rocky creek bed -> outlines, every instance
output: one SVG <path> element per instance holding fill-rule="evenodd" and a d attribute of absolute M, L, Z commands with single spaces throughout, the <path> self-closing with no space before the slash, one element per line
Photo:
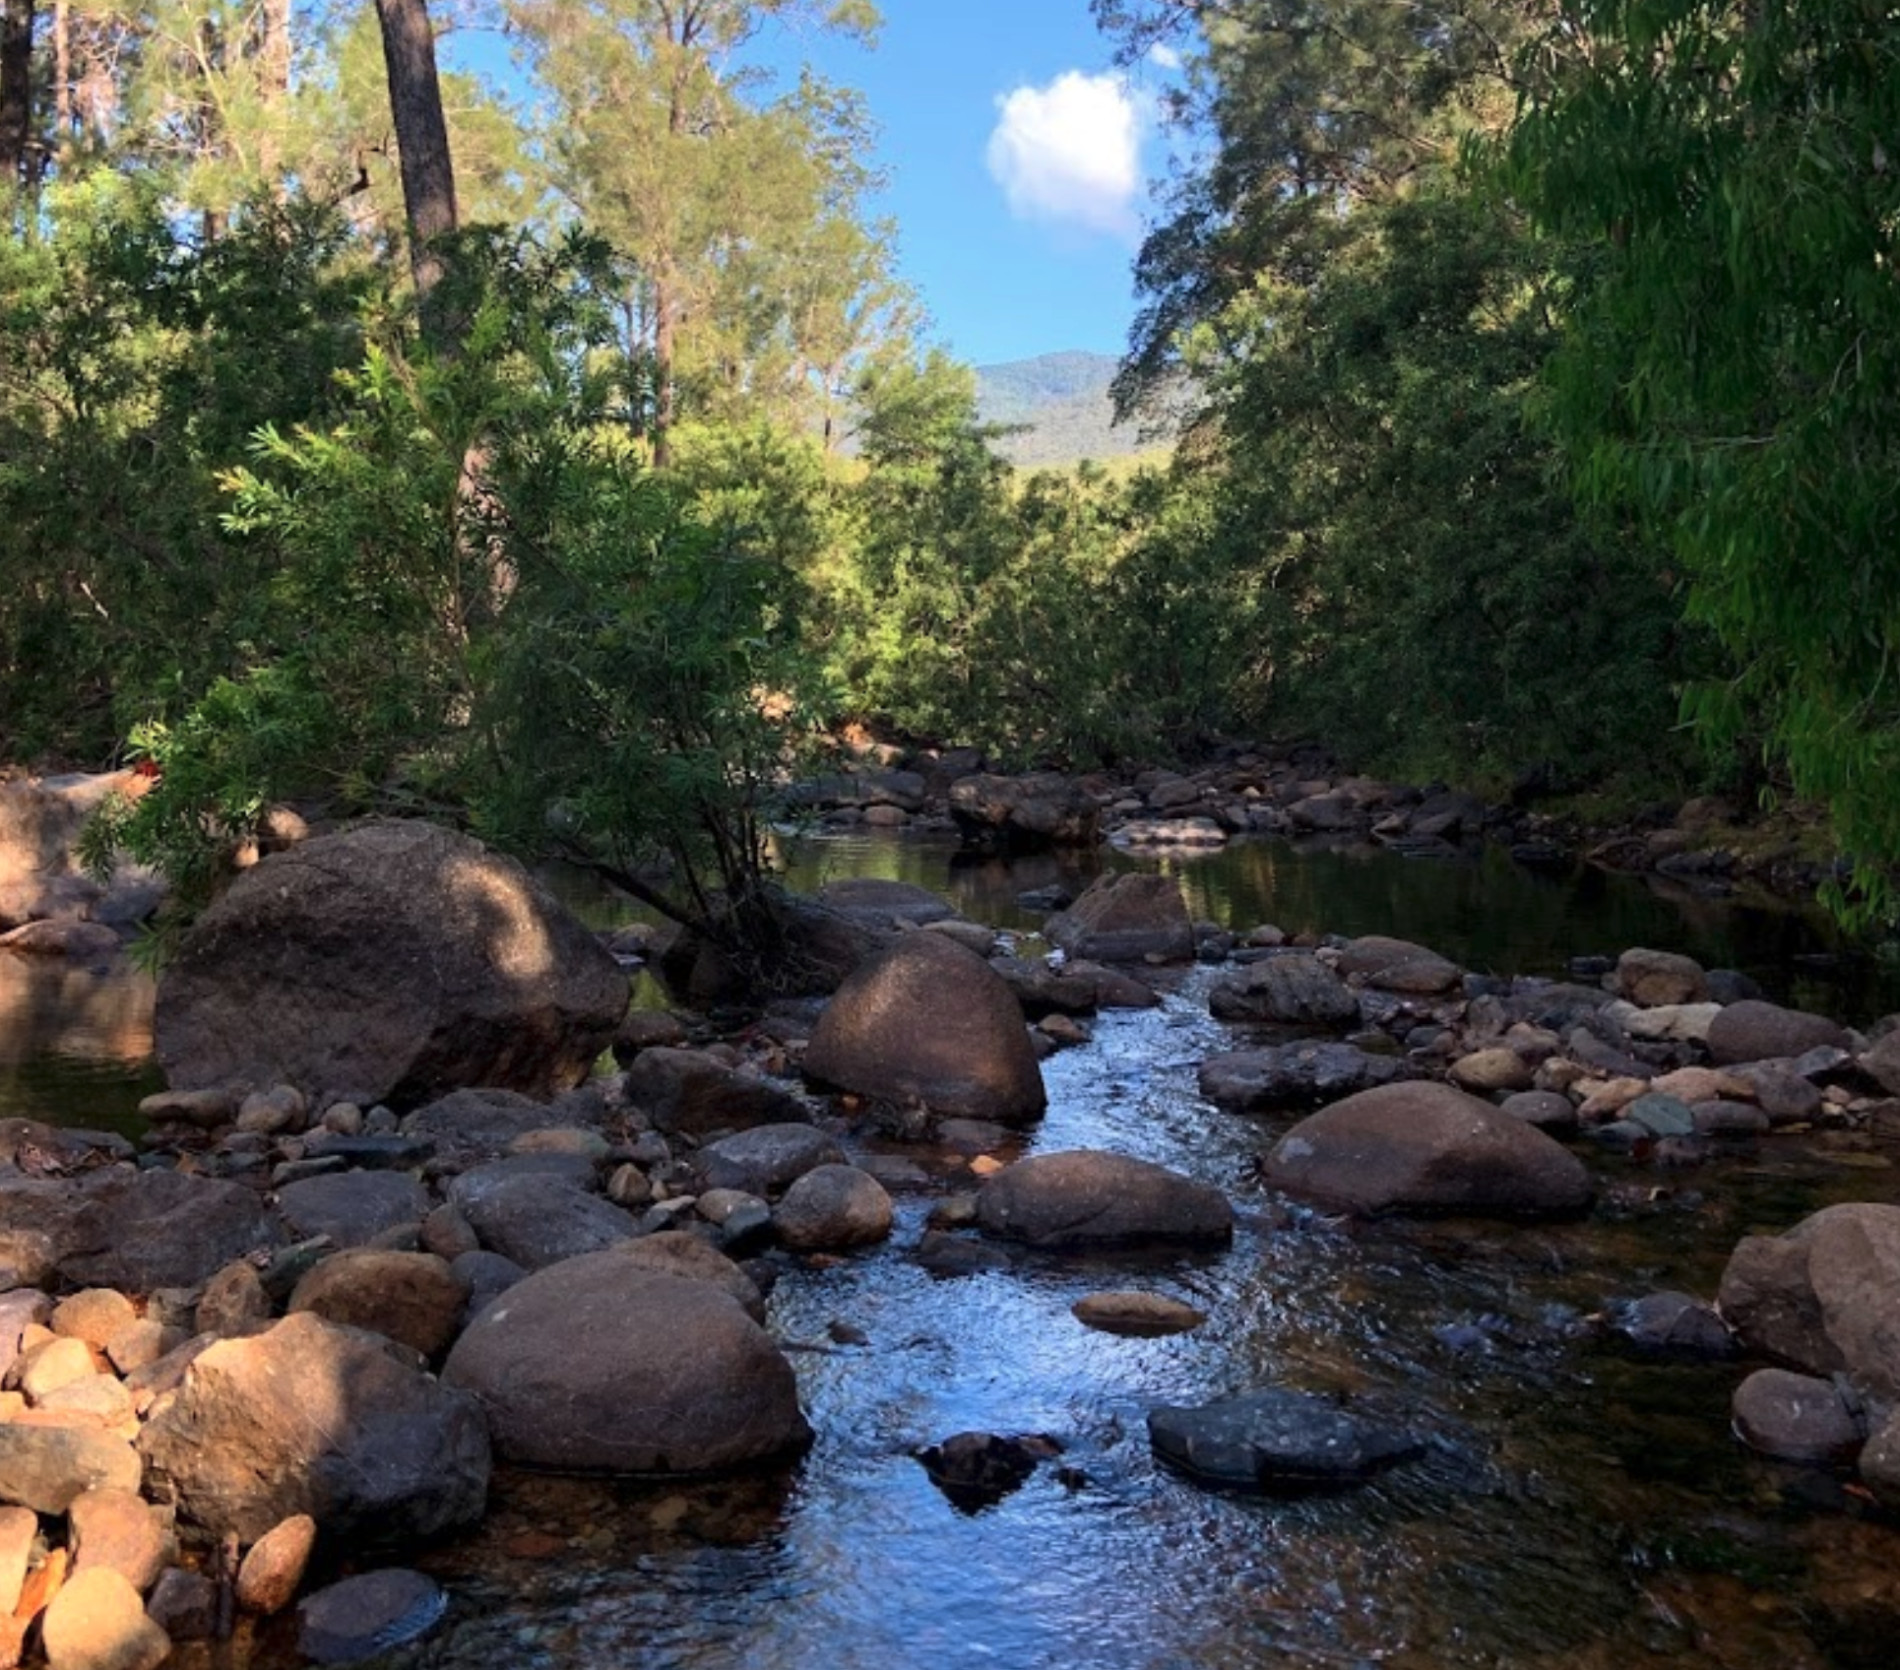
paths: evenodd
<path fill-rule="evenodd" d="M 1325 1664 L 1885 1664 L 1900 1606 L 1889 1414 L 1900 1334 L 1900 1144 L 1885 1037 L 1760 1002 L 1747 981 L 1655 952 L 1531 981 L 1365 932 L 1329 942 L 1246 919 L 1195 930 L 1175 888 L 1116 886 L 1054 925 L 1055 966 L 899 888 L 833 892 L 870 962 L 836 999 L 788 1005 L 729 1035 L 645 1010 L 618 1026 L 619 1071 L 574 1090 L 408 1092 L 381 1106 L 361 1059 L 336 1083 L 238 1083 L 229 1061 L 156 1103 L 144 1142 L 21 1121 L 0 1126 L 0 1502 L 0 1596 L 28 1662 L 282 1665 L 373 1654 L 438 1665 Z M 515 920 L 483 883 L 483 921 Z"/>

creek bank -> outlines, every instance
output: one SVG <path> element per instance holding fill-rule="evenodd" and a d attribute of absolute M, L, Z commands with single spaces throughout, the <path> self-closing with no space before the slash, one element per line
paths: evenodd
<path fill-rule="evenodd" d="M 1786 897 L 1809 897 L 1839 866 L 1815 858 L 1809 821 L 1797 814 L 1749 817 L 1719 797 L 1698 797 L 1610 826 L 1536 808 L 1547 787 L 1529 775 L 1500 803 L 1454 787 L 1386 782 L 1351 771 L 1324 747 L 1308 743 L 1241 742 L 1224 745 L 1199 764 L 1131 772 L 999 774 L 974 748 L 919 749 L 861 742 L 848 766 L 795 785 L 791 804 L 829 830 L 864 828 L 954 833 L 969 844 L 1013 853 L 1107 841 L 1128 851 L 1160 854 L 1205 851 L 1240 836 L 1369 841 L 1411 858 L 1445 857 L 1489 842 L 1531 870 L 1564 870 L 1580 862 L 1607 869 L 1660 876 L 1699 896 L 1725 896 L 1745 885 Z"/>
<path fill-rule="evenodd" d="M 313 1523 L 314 1571 L 327 1571 L 367 1508 L 336 1494 L 339 1476 L 374 1472 L 391 1480 L 375 1511 L 400 1530 L 391 1554 L 481 1514 L 475 1430 L 507 1461 L 682 1474 L 796 1453 L 807 1437 L 788 1351 L 856 1349 L 844 1329 L 827 1340 L 775 1340 L 749 1297 L 845 1258 L 924 1258 L 879 1201 L 928 1198 L 935 1258 L 1009 1273 L 1019 1257 L 1066 1258 L 1090 1243 L 1185 1244 L 1217 1257 L 1234 1223 L 1225 1191 L 1126 1156 L 1089 1152 L 1017 1159 L 1033 1126 L 972 1116 L 954 1073 L 884 1096 L 803 1074 L 829 1008 L 788 1003 L 723 1038 L 696 1018 L 620 1024 L 622 1070 L 553 1097 L 468 1087 L 405 1112 L 268 1085 L 159 1099 L 142 1153 L 107 1138 L 18 1122 L 0 1130 L 0 1261 L 14 1268 L 0 1286 L 1 1441 L 32 1462 L 37 1615 L 51 1607 L 79 1531 L 72 1508 L 89 1490 L 140 1491 L 152 1529 L 198 1551 L 150 1578 L 147 1616 L 193 1627 L 173 1598 L 201 1578 L 241 1603 L 241 1560 L 303 1518 Z M 1203 930 L 1180 952 L 1222 959 L 1222 982 L 1278 960 L 1305 959 L 1297 991 L 1327 976 L 1326 1021 L 1297 1013 L 1228 1023 L 1234 1049 L 1293 1050 L 1293 1091 L 1257 1119 L 1329 1111 L 1326 1085 L 1297 1089 L 1299 1050 L 1345 1047 L 1411 1075 L 1393 1090 L 1484 1106 L 1487 1132 L 1526 1095 L 1565 1103 L 1580 1150 L 1541 1135 L 1561 1119 L 1522 1120 L 1539 1165 L 1676 1177 L 1730 1142 L 1769 1144 L 1801 1126 L 1892 1139 L 1887 1037 L 1837 1032 L 1794 1057 L 1716 1063 L 1701 995 L 1735 990 L 1723 977 L 1632 950 L 1597 985 L 1470 976 L 1427 948 L 1384 937 L 1297 945 L 1264 923 L 1238 936 Z M 179 1459 L 256 1454 L 252 1421 L 287 1414 L 290 1384 L 337 1385 L 336 1449 L 286 1450 L 291 1492 L 258 1506 Z M 1025 993 L 1074 980 L 1064 997 L 1086 1019 L 1089 994 L 1146 998 L 1182 969 L 1145 960 L 1099 974 L 1000 955 L 989 961 L 1018 1041 L 1030 1036 Z M 741 1128 L 681 1113 L 682 1062 L 641 1070 L 650 1050 L 677 1051 L 718 1068 L 713 1109 L 765 1106 L 783 1117 Z M 1870 1489 L 1891 1476 L 1895 1439 L 1871 1380 L 1853 1416 Z M 1519 1198 L 1322 1199 L 1349 1212 L 1520 1210 Z M 899 1058 L 936 1019 L 926 1001 L 864 1030 Z M 1502 1173 L 1489 1147 L 1450 1136 L 1447 1162 L 1490 1188 Z M 986 960 L 947 940 L 943 919 L 889 930 L 898 946 L 939 944 L 982 969 Z M 1891 1271 L 1851 1248 L 1843 1256 L 1866 1291 L 1891 1294 Z M 1252 1480 L 1262 1484 L 1259 1435 L 1289 1425 L 1253 1410 L 1244 1424 Z M 1355 1167 L 1401 1155 L 1415 1133 L 1405 1124 L 1356 1154 Z M 1805 1042 L 1807 1024 L 1783 1011 L 1749 1036 Z M 391 1470 L 364 1462 L 395 1443 L 432 1465 Z M 199 1206 L 232 1225 L 224 1245 L 199 1244 Z M 116 1205 L 138 1197 L 158 1179 L 161 1211 L 135 1219 Z M 1305 1192 L 1264 1160 L 1257 1182 L 1292 1186 L 1292 1212 Z M 649 1376 L 638 1398 L 620 1396 L 618 1371 Z M 979 1082 L 984 1054 L 950 1057 Z M 757 1101 L 731 1095 L 735 1077 L 762 1087 Z M 369 1414 L 402 1410 L 392 1434 Z M 1737 1107 L 1760 1117 L 1738 1136 Z"/>

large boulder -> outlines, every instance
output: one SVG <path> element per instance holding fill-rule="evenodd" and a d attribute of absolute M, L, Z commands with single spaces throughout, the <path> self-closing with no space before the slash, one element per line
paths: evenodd
<path fill-rule="evenodd" d="M 1232 1236 L 1233 1209 L 1220 1190 L 1149 1162 L 1109 1152 L 1077 1150 L 1035 1156 L 1015 1163 L 987 1180 L 977 1194 L 977 1221 L 990 1235 L 1043 1248 L 1108 1247 L 1148 1243 L 1225 1244 Z"/>
<path fill-rule="evenodd" d="M 1361 1017 L 1358 996 L 1330 969 L 1308 952 L 1274 956 L 1246 965 L 1214 986 L 1209 995 L 1210 1012 L 1219 1020 L 1257 1022 L 1312 1029 L 1340 1029 L 1355 1026 Z"/>
<path fill-rule="evenodd" d="M 519 1463 L 560 1469 L 649 1474 L 694 1474 L 724 1469 L 802 1448 L 809 1439 L 790 1363 L 742 1305 L 717 1283 L 656 1272 L 615 1251 L 574 1258 L 538 1272 L 508 1290 L 471 1323 L 449 1355 L 443 1378 L 480 1400 L 500 1456 Z"/>
<path fill-rule="evenodd" d="M 1706 1040 L 1712 1058 L 1719 1066 L 1799 1056 L 1816 1047 L 1848 1048 L 1852 1042 L 1844 1027 L 1826 1017 L 1757 1000 L 1746 1000 L 1726 1005 L 1709 1025 Z"/>
<path fill-rule="evenodd" d="M 1167 876 L 1133 872 L 1100 876 L 1068 909 L 1048 919 L 1044 934 L 1070 955 L 1110 962 L 1191 962 L 1195 955 L 1193 926 L 1178 884 Z"/>
<path fill-rule="evenodd" d="M 626 978 L 603 946 L 520 867 L 467 837 L 417 821 L 377 822 L 307 841 L 244 872 L 186 933 L 160 981 L 154 1021 L 157 1054 L 174 1089 L 295 1083 L 319 1106 L 335 1098 L 408 1107 L 462 1086 L 497 1086 L 543 1096 L 578 1083 L 610 1040 L 629 999 Z"/>
<path fill-rule="evenodd" d="M 193 1176 L 170 1170 L 111 1166 L 69 1181 L 0 1176 L 0 1263 L 13 1263 L 23 1277 L 77 1287 L 109 1287 L 143 1295 L 161 1287 L 195 1286 L 237 1257 L 279 1244 L 282 1238 L 257 1193 L 238 1184 Z"/>
<path fill-rule="evenodd" d="M 1724 1271 L 1718 1295 L 1718 1307 L 1744 1345 L 1817 1376 L 1843 1374 L 1881 1399 L 1900 1400 L 1900 1206 L 1847 1202 L 1817 1211 L 1782 1236 L 1747 1236 L 1737 1245 Z"/>
<path fill-rule="evenodd" d="M 1097 838 L 1100 811 L 1094 799 L 1070 778 L 1047 771 L 1016 778 L 983 774 L 963 776 L 950 787 L 949 808 L 965 841 L 1017 850 L 1037 850 L 1055 846 L 1091 846 Z"/>
<path fill-rule="evenodd" d="M 1046 1104 L 1046 1093 L 1020 1005 L 1000 976 L 979 956 L 939 935 L 911 932 L 849 978 L 824 1010 L 803 1058 L 804 1072 L 822 1083 L 900 1105 L 920 1104 L 937 1114 L 1023 1125 L 1037 1118 Z"/>
<path fill-rule="evenodd" d="M 1485 1102 L 1443 1083 L 1407 1082 L 1360 1091 L 1298 1123 L 1273 1146 L 1263 1164 L 1263 1179 L 1282 1190 L 1357 1214 L 1442 1213 L 1508 1216 L 1570 1215 L 1584 1210 L 1592 1195 L 1589 1174 L 1579 1160 L 1542 1132 Z"/>
<path fill-rule="evenodd" d="M 309 1312 L 297 1312 L 260 1334 L 213 1344 L 192 1362 L 179 1389 L 159 1401 L 139 1438 L 148 1495 L 175 1502 L 182 1518 L 214 1537 L 230 1533 L 250 1544 L 287 1517 L 306 1513 L 327 1533 L 359 1542 L 418 1541 L 478 1519 L 484 1509 L 490 1464 L 489 1438 L 478 1403 L 408 1364 L 401 1348 L 380 1336 L 330 1324 Z"/>

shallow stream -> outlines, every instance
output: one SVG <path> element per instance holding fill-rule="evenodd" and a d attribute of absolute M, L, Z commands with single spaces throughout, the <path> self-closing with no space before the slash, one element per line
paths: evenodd
<path fill-rule="evenodd" d="M 1281 1126 L 1213 1110 L 1196 1094 L 1195 1065 L 1232 1036 L 1208 1014 L 1199 971 L 1157 1011 L 1104 1014 L 1090 1043 L 1044 1064 L 1051 1105 L 1029 1148 L 1110 1147 L 1220 1183 L 1243 1213 L 1229 1253 L 1150 1260 L 1026 1257 L 1007 1270 L 933 1277 L 908 1257 L 939 1188 L 899 1194 L 899 1230 L 884 1249 L 791 1270 L 773 1295 L 772 1327 L 792 1348 L 817 1443 L 795 1466 L 742 1479 L 649 1485 L 498 1474 L 483 1530 L 424 1558 L 454 1598 L 448 1621 L 404 1661 L 474 1670 L 885 1670 L 907 1666 L 1175 1670 L 1316 1666 L 1890 1666 L 1900 1631 L 1900 1531 L 1834 1478 L 1753 1459 L 1727 1435 L 1727 1401 L 1742 1369 L 1641 1363 L 1619 1350 L 1601 1319 L 1614 1300 L 1674 1286 L 1709 1295 L 1734 1240 L 1840 1198 L 1900 1201 L 1896 1154 L 1859 1133 L 1789 1133 L 1686 1172 L 1603 1161 L 1599 1206 L 1588 1222 L 1550 1227 L 1337 1222 L 1287 1208 L 1251 1185 L 1247 1163 Z M 1648 944 L 1749 971 L 1773 993 L 1857 1021 L 1899 1006 L 1879 966 L 1839 957 L 1817 925 L 1786 913 L 1662 897 L 1625 878 L 1528 876 L 1497 856 L 1456 865 L 1252 845 L 1177 866 L 1196 913 L 1233 926 L 1404 934 L 1485 972 L 1560 972 L 1568 958 Z M 1149 1454 L 1145 1412 L 1267 1385 L 1344 1392 L 1433 1436 L 1427 1456 L 1356 1492 L 1271 1499 L 1215 1493 L 1167 1472 Z M 1053 863 L 951 866 L 948 850 L 910 841 L 808 842 L 787 854 L 795 883 L 880 874 L 946 890 L 972 918 L 1026 929 L 1015 893 L 1057 879 Z M 913 1452 L 965 1429 L 1050 1436 L 1063 1452 L 996 1504 L 970 1513 L 940 1494 Z M 1124 1339 L 1084 1329 L 1068 1308 L 1087 1292 L 1130 1286 L 1182 1297 L 1210 1314 L 1205 1327 L 1170 1339 Z M 97 1076 L 89 1091 L 16 1043 L 7 1107 L 105 1123 Z M 294 1663 L 282 1629 L 211 1662 Z M 130 1085 L 143 1070 L 127 1029 L 79 1061 L 117 1060 Z M 904 1150 L 942 1180 L 951 1156 Z"/>

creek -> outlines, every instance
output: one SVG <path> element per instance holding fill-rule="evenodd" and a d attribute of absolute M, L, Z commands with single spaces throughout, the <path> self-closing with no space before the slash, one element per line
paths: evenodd
<path fill-rule="evenodd" d="M 907 1257 L 957 1160 L 932 1149 L 903 1149 L 939 1186 L 898 1194 L 898 1231 L 883 1249 L 791 1268 L 772 1297 L 772 1329 L 791 1347 L 817 1443 L 793 1467 L 703 1483 L 580 1480 L 498 1471 L 484 1527 L 420 1559 L 453 1596 L 448 1621 L 405 1662 L 545 1670 L 889 1670 L 893 1666 L 1225 1670 L 1268 1665 L 1594 1667 L 1640 1662 L 1772 1670 L 1888 1664 L 1900 1614 L 1900 1531 L 1833 1475 L 1760 1460 L 1728 1436 L 1728 1404 L 1740 1367 L 1644 1362 L 1620 1348 L 1609 1322 L 1618 1300 L 1672 1287 L 1710 1296 L 1734 1241 L 1840 1199 L 1900 1201 L 1895 1155 L 1861 1132 L 1787 1132 L 1681 1172 L 1593 1155 L 1600 1203 L 1585 1222 L 1538 1227 L 1384 1222 L 1359 1227 L 1288 1207 L 1250 1183 L 1249 1162 L 1285 1124 L 1218 1112 L 1197 1095 L 1195 1066 L 1233 1036 L 1206 1013 L 1207 971 L 1194 971 L 1158 1010 L 1103 1014 L 1089 1043 L 1044 1063 L 1051 1106 L 1025 1151 L 1104 1147 L 1166 1164 L 1226 1188 L 1242 1217 L 1233 1247 L 1222 1255 L 1153 1259 L 1022 1256 L 1009 1269 L 935 1277 Z M 1569 958 L 1645 944 L 1750 972 L 1773 995 L 1861 1023 L 1900 1004 L 1882 966 L 1850 956 L 1798 912 L 1658 893 L 1626 877 L 1527 875 L 1497 854 L 1452 864 L 1252 843 L 1174 865 L 1196 914 L 1231 926 L 1406 935 L 1480 971 L 1560 973 Z M 1352 1492 L 1274 1498 L 1220 1494 L 1169 1473 L 1149 1453 L 1145 1412 L 1268 1385 L 1346 1394 L 1431 1435 L 1427 1456 Z M 787 847 L 792 883 L 874 874 L 944 890 L 972 918 L 1027 931 L 1019 889 L 1087 879 L 1050 859 L 966 864 L 929 842 L 850 838 Z M 145 1083 L 133 1025 L 102 1046 L 15 1052 L 6 1111 L 98 1124 Z M 914 1452 L 967 1429 L 1050 1436 L 1062 1452 L 995 1504 L 968 1512 L 938 1491 Z M 1089 1331 L 1069 1311 L 1085 1293 L 1132 1286 L 1188 1300 L 1210 1316 L 1196 1332 L 1145 1341 Z M 295 1662 L 282 1625 L 248 1644 L 255 1666 Z"/>

